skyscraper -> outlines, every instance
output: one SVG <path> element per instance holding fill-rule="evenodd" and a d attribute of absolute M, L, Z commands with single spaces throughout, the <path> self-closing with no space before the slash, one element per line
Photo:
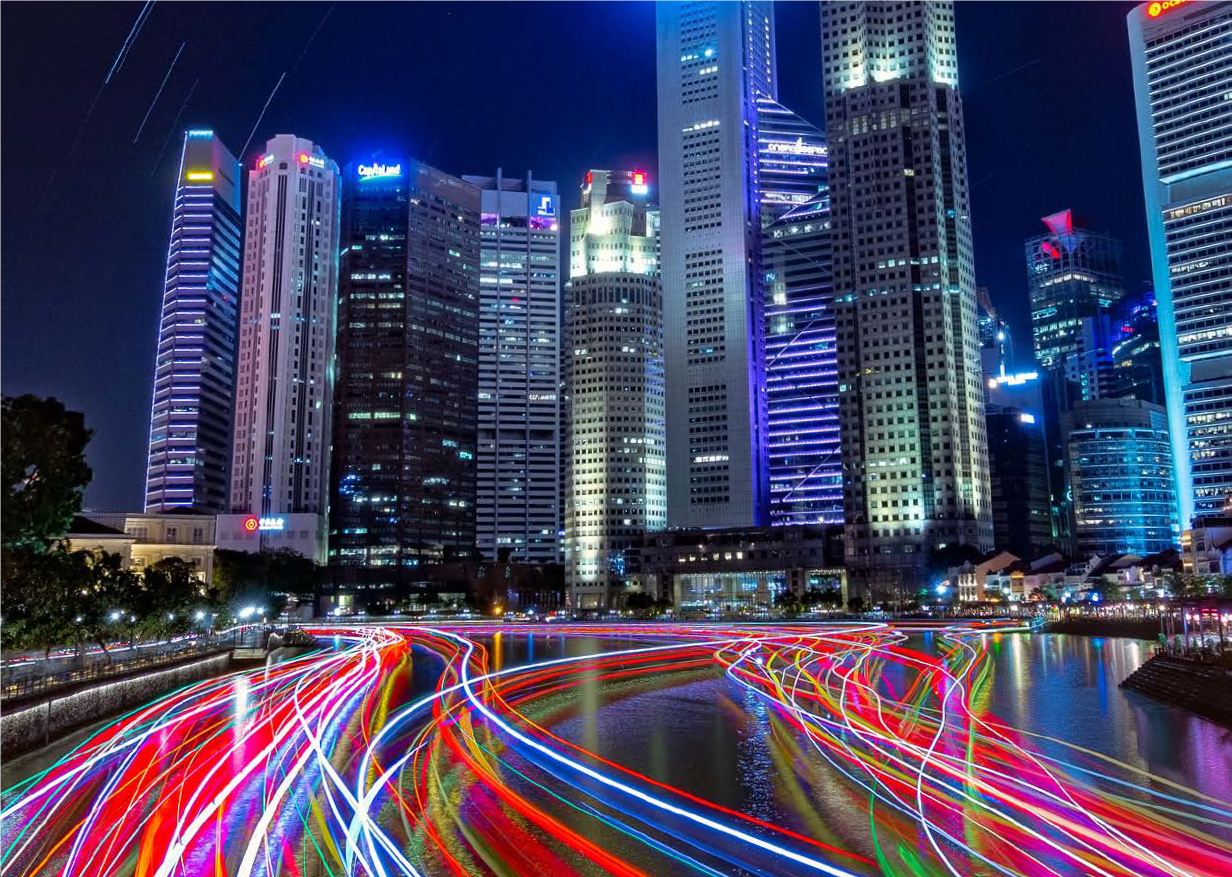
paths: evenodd
<path fill-rule="evenodd" d="M 1125 553 L 1148 555 L 1178 546 L 1180 534 L 1176 508 L 1176 492 L 1165 411 L 1159 406 L 1131 398 L 1082 401 L 1063 415 L 1067 462 L 1072 480 L 1076 546 L 1079 558 Z"/>
<path fill-rule="evenodd" d="M 669 524 L 674 527 L 743 526 L 766 523 L 769 496 L 765 444 L 764 292 L 760 259 L 761 224 L 758 194 L 758 97 L 776 97 L 774 38 L 771 3 L 760 0 L 737 2 L 662 3 L 657 6 L 658 113 L 660 180 L 663 232 L 661 245 L 667 379 Z"/>
<path fill-rule="evenodd" d="M 330 561 L 345 565 L 406 568 L 468 555 L 475 545 L 475 519 L 478 365 L 480 192 L 475 186 L 406 157 L 348 165 L 343 202 L 343 242 L 338 320 L 338 373 L 335 402 L 330 540 Z"/>
<path fill-rule="evenodd" d="M 1112 343 L 1112 308 L 1126 294 L 1122 274 L 1122 246 L 1115 238 L 1076 227 L 1070 209 L 1042 218 L 1050 232 L 1026 240 L 1025 249 L 1029 294 L 1031 298 L 1033 347 L 1038 366 L 1065 376 L 1070 401 L 1078 401 L 1103 397 L 1111 394 Z"/>
<path fill-rule="evenodd" d="M 1009 551 L 1023 559 L 1032 559 L 1053 543 L 1048 481 L 1047 450 L 1042 418 L 1038 411 L 989 404 L 986 411 L 994 540 L 996 549 Z"/>
<path fill-rule="evenodd" d="M 837 523 L 842 521 L 842 482 L 840 450 L 826 144 L 821 131 L 772 99 L 762 97 L 757 101 L 758 117 L 759 194 L 763 229 L 762 263 L 765 292 L 765 353 L 767 416 L 766 450 L 770 483 L 770 524 L 775 525 Z"/>
<path fill-rule="evenodd" d="M 657 264 L 658 209 L 647 202 L 648 186 L 645 172 L 589 170 L 581 191 L 581 208 L 571 212 L 571 277 L 567 290 L 565 370 L 570 413 L 566 444 L 565 568 L 572 606 L 584 610 L 620 608 L 626 579 L 625 551 L 641 544 L 643 535 L 666 527 L 667 493 L 662 307 Z"/>
<path fill-rule="evenodd" d="M 1217 515 L 1232 508 L 1232 285 L 1229 281 L 1232 233 L 1232 104 L 1227 99 L 1232 57 L 1226 46 L 1232 35 L 1232 6 L 1224 3 L 1150 2 L 1134 7 L 1128 18 L 1146 205 L 1170 431 L 1177 474 L 1180 516 L 1186 528 L 1193 516 Z"/>
<path fill-rule="evenodd" d="M 822 72 L 828 140 L 843 469 L 846 554 L 854 582 L 878 595 L 925 585 L 924 574 L 941 563 L 933 552 L 965 543 L 988 551 L 993 539 L 962 107 L 958 89 L 953 3 L 833 2 L 822 4 Z"/>
<path fill-rule="evenodd" d="M 1148 289 L 1139 297 L 1123 300 L 1116 326 L 1115 341 L 1112 347 L 1113 371 L 1113 396 L 1118 397 L 1133 397 L 1162 406 L 1166 404 L 1165 398 L 1157 306 L 1153 291 Z"/>
<path fill-rule="evenodd" d="M 494 177 L 464 176 L 463 180 L 481 189 L 478 425 L 476 521 L 478 548 L 485 557 L 496 559 L 507 549 L 511 559 L 538 563 L 558 561 L 561 512 L 560 353 L 559 199 L 555 182 L 507 177 L 499 169 Z"/>
<path fill-rule="evenodd" d="M 187 507 L 218 513 L 227 510 L 235 381 L 237 314 L 242 237 L 240 222 L 240 169 L 238 161 L 212 131 L 195 129 L 185 133 L 176 185 L 169 247 L 163 288 L 152 404 L 144 510 L 152 513 Z"/>
<path fill-rule="evenodd" d="M 249 172 L 240 325 L 240 339 L 230 503 L 233 512 L 267 519 L 270 547 L 291 547 L 320 561 L 325 559 L 337 294 L 341 181 L 337 165 L 310 141 L 290 135 L 278 135 L 268 141 L 264 152 Z"/>

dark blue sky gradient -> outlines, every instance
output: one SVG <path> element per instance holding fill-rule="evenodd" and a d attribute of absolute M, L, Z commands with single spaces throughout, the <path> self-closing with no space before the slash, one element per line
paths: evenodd
<path fill-rule="evenodd" d="M 330 7 L 322 3 L 239 4 L 163 3 L 155 6 L 122 68 L 98 91 L 141 6 L 137 4 L 10 4 L 4 4 L 0 39 L 2 183 L 0 380 L 4 392 L 54 395 L 82 411 L 97 434 L 88 452 L 96 475 L 86 501 L 95 508 L 136 509 L 141 504 L 154 348 L 178 148 L 175 138 L 160 159 L 159 152 L 194 81 L 198 81 L 177 128 L 213 127 L 235 151 L 244 143 L 281 72 L 289 72 L 242 159 L 251 161 L 266 138 L 280 132 L 312 138 L 341 163 L 374 150 L 404 151 L 452 173 L 526 172 L 559 182 L 568 208 L 576 203 L 577 184 L 587 167 L 655 167 L 656 127 L 653 7 L 648 3 L 337 4 L 308 46 Z M 1127 2 L 1004 3 L 958 3 L 960 78 L 965 104 L 978 279 L 1018 328 L 1020 361 L 1030 357 L 1022 240 L 1042 228 L 1038 217 L 1069 206 L 1093 228 L 1109 231 L 1125 240 L 1130 288 L 1149 277 L 1125 22 Z M 780 100 L 820 125 L 818 10 L 814 2 L 776 5 Z M 132 141 L 181 41 L 187 44 L 136 145 Z"/>

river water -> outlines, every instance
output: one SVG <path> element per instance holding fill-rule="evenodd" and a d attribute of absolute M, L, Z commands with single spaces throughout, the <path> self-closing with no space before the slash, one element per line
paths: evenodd
<path fill-rule="evenodd" d="M 869 793 L 827 762 L 782 715 L 748 687 L 738 685 L 707 660 L 695 667 L 613 681 L 592 670 L 580 671 L 581 683 L 528 704 L 526 716 L 558 737 L 618 766 L 834 849 L 822 856 L 858 874 L 941 874 L 911 866 L 912 849 L 926 844 L 915 822 L 878 805 L 874 819 Z M 1102 783 L 1103 792 L 1142 804 L 1149 798 L 1137 783 L 1165 796 L 1189 788 L 1226 808 L 1232 804 L 1232 730 L 1118 687 L 1120 682 L 1149 657 L 1151 642 L 1058 634 L 985 634 L 986 668 L 971 684 L 975 714 L 1015 730 L 1020 743 L 1044 760 L 1053 759 L 1067 778 Z M 595 654 L 647 645 L 655 634 L 643 627 L 639 637 L 592 637 L 576 630 L 566 635 L 507 626 L 502 633 L 476 635 L 488 647 L 491 671 L 557 658 Z M 555 806 L 552 812 L 563 824 L 646 873 L 666 877 L 700 872 L 602 825 L 580 806 Z M 419 649 L 388 676 L 381 713 L 412 702 L 436 688 L 442 664 L 436 653 Z M 49 766 L 71 746 L 68 740 L 5 767 L 4 786 Z M 907 697 L 913 679 L 903 664 L 888 662 L 877 671 L 887 694 Z M 921 653 L 938 654 L 951 643 L 940 632 L 913 635 L 904 645 Z M 772 868 L 745 869 L 716 859 L 717 869 L 700 873 L 740 875 L 778 873 Z M 1232 844 L 1232 828 L 1226 820 L 1210 820 L 1209 833 Z M 295 873 L 312 877 L 329 873 L 309 854 Z M 977 877 L 999 873 L 973 860 L 961 873 Z M 882 849 L 889 840 L 902 867 L 886 867 Z M 513 756 L 508 768 L 526 767 Z"/>

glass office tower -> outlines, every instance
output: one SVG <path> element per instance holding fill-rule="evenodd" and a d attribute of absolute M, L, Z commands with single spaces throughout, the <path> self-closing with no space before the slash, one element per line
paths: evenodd
<path fill-rule="evenodd" d="M 1170 431 L 1177 470 L 1179 510 L 1185 527 L 1195 517 L 1232 512 L 1232 238 L 1232 103 L 1227 98 L 1232 74 L 1232 5 L 1225 3 L 1150 3 L 1137 5 L 1128 15 L 1141 159 Z"/>
<path fill-rule="evenodd" d="M 838 523 L 842 522 L 842 481 L 838 423 L 838 404 L 826 146 L 823 134 L 806 120 L 767 97 L 757 100 L 758 118 L 759 193 L 762 223 L 762 262 L 765 293 L 765 349 L 768 467 L 770 483 L 770 524 L 775 525 Z"/>
<path fill-rule="evenodd" d="M 240 172 L 239 162 L 211 130 L 194 129 L 186 131 L 177 178 L 170 240 L 163 288 L 152 404 L 144 508 L 149 513 L 189 507 L 215 513 L 227 511 L 234 400 L 240 267 L 242 246 Z"/>
<path fill-rule="evenodd" d="M 333 495 L 330 513 L 330 560 L 343 565 L 403 568 L 468 556 L 475 546 L 479 288 L 479 189 L 463 180 L 406 157 L 353 164 L 345 172 L 334 430 Z"/>

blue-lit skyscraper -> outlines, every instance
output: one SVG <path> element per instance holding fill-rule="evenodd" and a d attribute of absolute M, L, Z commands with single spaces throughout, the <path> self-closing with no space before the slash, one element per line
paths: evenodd
<path fill-rule="evenodd" d="M 765 359 L 768 434 L 766 445 L 770 483 L 770 524 L 778 525 L 842 522 L 842 479 L 840 449 L 826 147 L 824 135 L 811 124 L 768 97 L 758 100 L 759 196 L 763 229 L 762 262 L 766 299 Z"/>
<path fill-rule="evenodd" d="M 1131 398 L 1079 402 L 1063 415 L 1067 465 L 1072 480 L 1074 535 L 1078 558 L 1126 553 L 1145 556 L 1178 546 L 1180 533 L 1176 507 L 1176 487 L 1165 410 L 1159 406 Z"/>
<path fill-rule="evenodd" d="M 221 513 L 227 509 L 236 366 L 237 315 L 242 239 L 240 216 L 240 171 L 238 161 L 211 130 L 187 130 L 178 172 L 161 309 L 153 393 L 145 498 L 145 511 L 160 512 L 185 506 Z"/>
<path fill-rule="evenodd" d="M 758 98 L 776 95 L 774 36 L 771 3 L 746 0 L 742 2 L 661 3 L 657 6 L 658 122 L 662 228 L 661 265 L 664 308 L 667 417 L 668 524 L 673 527 L 755 526 L 767 522 L 769 487 L 765 445 L 764 289 L 760 255 L 762 228 L 758 197 Z"/>
<path fill-rule="evenodd" d="M 1232 5 L 1225 3 L 1150 3 L 1135 6 L 1128 16 L 1144 188 L 1170 431 L 1176 465 L 1181 522 L 1187 528 L 1192 517 L 1225 513 L 1232 498 L 1232 178 L 1232 103 L 1228 99 L 1232 68 Z"/>

